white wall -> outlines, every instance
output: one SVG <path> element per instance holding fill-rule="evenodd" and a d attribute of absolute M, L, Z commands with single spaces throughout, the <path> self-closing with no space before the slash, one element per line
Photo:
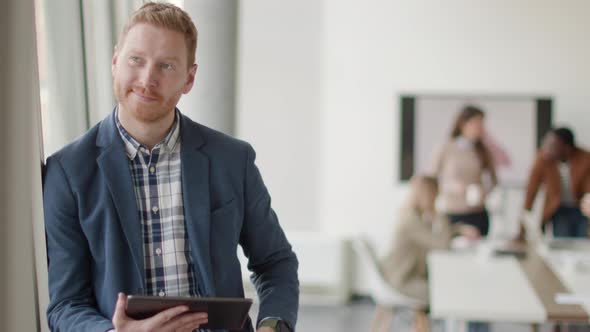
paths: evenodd
<path fill-rule="evenodd" d="M 320 182 L 318 176 L 321 159 L 319 152 L 320 130 L 320 85 L 321 9 L 316 0 L 289 1 L 257 0 L 240 1 L 238 31 L 238 72 L 236 134 L 252 143 L 257 152 L 257 162 L 273 198 L 273 205 L 282 224 L 289 229 L 318 229 L 320 224 L 318 199 Z"/>
<path fill-rule="evenodd" d="M 196 61 L 199 65 L 194 86 L 190 93 L 182 97 L 178 106 L 183 113 L 198 122 L 228 134 L 233 134 L 235 114 L 236 57 L 237 11 L 238 3 L 234 0 L 193 0 L 184 2 L 184 8 L 192 18 L 199 32 L 196 56 Z"/>
<path fill-rule="evenodd" d="M 453 92 L 529 94 L 546 94 L 555 96 L 555 121 L 570 125 L 586 145 L 590 145 L 590 112 L 588 105 L 590 82 L 590 45 L 587 38 L 590 25 L 586 15 L 590 10 L 590 3 L 586 1 L 570 1 L 559 3 L 548 1 L 482 1 L 456 0 L 440 3 L 429 1 L 358 1 L 326 0 L 321 11 L 325 12 L 322 63 L 323 92 L 321 137 L 323 162 L 321 176 L 321 221 L 326 229 L 345 229 L 354 233 L 368 228 L 377 237 L 386 237 L 400 200 L 404 188 L 394 179 L 398 172 L 399 136 L 399 112 L 397 95 L 404 92 Z"/>
<path fill-rule="evenodd" d="M 377 242 L 379 252 L 386 250 L 397 209 L 402 201 L 405 187 L 398 182 L 399 126 L 398 94 L 409 92 L 548 95 L 554 96 L 554 122 L 572 126 L 581 144 L 590 146 L 590 112 L 588 105 L 590 86 L 590 45 L 588 41 L 590 2 L 583 0 L 557 2 L 545 0 L 489 1 L 452 0 L 439 3 L 425 0 L 383 1 L 328 0 L 279 3 L 269 0 L 241 2 L 239 30 L 238 134 L 254 143 L 259 153 L 259 161 L 283 223 L 289 228 L 321 230 L 350 235 L 366 232 Z M 511 192 L 506 198 L 510 207 L 507 218 L 513 220 L 522 201 L 520 192 Z"/>

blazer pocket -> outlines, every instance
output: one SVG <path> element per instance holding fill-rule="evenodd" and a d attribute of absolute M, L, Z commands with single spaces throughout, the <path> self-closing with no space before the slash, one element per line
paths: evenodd
<path fill-rule="evenodd" d="M 236 201 L 235 197 L 233 197 L 226 203 L 225 203 L 219 207 L 215 208 L 216 209 L 211 210 L 210 215 L 211 215 L 211 219 L 224 215 L 228 212 L 234 210 L 235 210 Z"/>
<path fill-rule="evenodd" d="M 236 253 L 237 244 L 239 239 L 240 229 L 238 218 L 239 217 L 237 200 L 232 198 L 230 201 L 211 211 L 210 220 L 211 227 L 210 232 L 211 239 L 214 244 L 211 249 L 213 258 L 222 260 L 225 258 L 218 258 L 221 256 L 231 257 L 231 253 Z"/>

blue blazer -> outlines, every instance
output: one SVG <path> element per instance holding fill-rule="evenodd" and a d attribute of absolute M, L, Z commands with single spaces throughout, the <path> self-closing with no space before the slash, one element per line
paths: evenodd
<path fill-rule="evenodd" d="M 50 303 L 47 310 L 48 323 L 52 331 L 92 331 L 103 332 L 113 328 L 111 321 L 118 292 L 132 293 L 145 288 L 142 233 L 132 179 L 124 146 L 114 123 L 113 113 L 77 140 L 48 158 L 44 184 L 44 207 L 47 243 Z M 260 301 L 259 318 L 280 317 L 294 328 L 297 316 L 299 291 L 297 272 L 298 261 L 279 224 L 271 205 L 271 199 L 255 163 L 255 152 L 248 144 L 193 122 L 187 116 L 181 116 L 181 162 L 184 209 L 187 231 L 200 293 L 208 297 L 244 297 L 240 265 L 237 255 L 238 243 L 243 248 Z M 243 331 L 254 331 L 250 320 Z"/>

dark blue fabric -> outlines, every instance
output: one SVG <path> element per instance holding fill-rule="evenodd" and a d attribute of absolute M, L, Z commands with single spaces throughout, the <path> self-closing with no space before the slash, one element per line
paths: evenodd
<path fill-rule="evenodd" d="M 132 293 L 139 289 L 145 289 L 142 232 L 127 156 L 111 115 L 79 139 L 48 158 L 44 187 L 44 208 L 48 250 L 50 303 L 46 314 L 52 331 L 90 331 L 103 332 L 113 327 L 110 321 L 118 292 Z M 252 277 L 260 298 L 259 318 L 280 317 L 291 326 L 295 326 L 298 307 L 299 285 L 297 276 L 298 262 L 272 210 L 270 197 L 255 163 L 255 152 L 248 144 L 193 122 L 189 118 L 181 116 L 181 137 L 182 183 L 186 225 L 200 292 L 203 296 L 244 297 L 240 266 L 237 256 L 238 243 L 248 258 L 248 268 L 253 272 Z M 249 323 L 243 331 L 254 331 Z"/>
<path fill-rule="evenodd" d="M 553 231 L 553 235 L 556 237 L 575 237 L 584 238 L 588 237 L 588 220 L 582 213 L 578 207 L 565 207 L 561 206 L 551 218 Z"/>
<path fill-rule="evenodd" d="M 467 325 L 467 331 L 470 332 L 489 332 L 490 330 L 490 324 L 486 322 L 468 322 Z"/>

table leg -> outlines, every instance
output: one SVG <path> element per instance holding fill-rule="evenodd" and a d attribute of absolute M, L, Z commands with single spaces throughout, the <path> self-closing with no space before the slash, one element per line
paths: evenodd
<path fill-rule="evenodd" d="M 393 308 L 389 308 L 381 305 L 377 305 L 374 318 L 371 325 L 371 332 L 385 332 L 390 331 L 394 312 Z"/>
<path fill-rule="evenodd" d="M 446 319 L 445 322 L 445 332 L 466 332 L 467 330 L 467 322 L 465 321 L 454 319 Z"/>
<path fill-rule="evenodd" d="M 463 320 L 458 322 L 459 326 L 459 332 L 467 332 L 468 330 L 468 322 Z"/>
<path fill-rule="evenodd" d="M 455 326 L 456 321 L 452 319 L 446 319 L 445 322 L 445 332 L 455 331 Z"/>

